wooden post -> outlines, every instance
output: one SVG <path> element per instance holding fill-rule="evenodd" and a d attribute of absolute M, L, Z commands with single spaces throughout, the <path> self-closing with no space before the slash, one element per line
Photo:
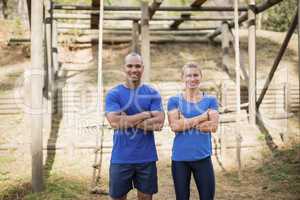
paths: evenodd
<path fill-rule="evenodd" d="M 44 100 L 45 100 L 44 104 L 46 112 L 44 114 L 44 128 L 47 132 L 49 134 L 51 130 L 52 124 L 53 103 L 53 81 L 54 83 L 53 74 L 52 54 L 51 45 L 51 39 L 52 41 L 51 32 L 52 34 L 51 27 L 51 9 L 50 1 L 49 0 L 45 0 L 44 2 L 45 14 L 45 32 L 46 38 L 46 49 L 47 67 L 46 65 L 47 71 L 47 89 Z"/>
<path fill-rule="evenodd" d="M 300 0 L 298 0 L 298 73 L 299 85 L 299 89 L 300 87 L 300 24 L 299 26 L 300 22 Z"/>
<path fill-rule="evenodd" d="M 149 13 L 148 2 L 144 1 L 142 1 L 141 4 L 142 17 L 141 22 L 141 52 L 143 60 L 144 68 L 144 76 L 143 78 L 145 82 L 149 82 L 150 80 L 150 42 L 149 23 Z"/>
<path fill-rule="evenodd" d="M 25 83 L 29 83 L 29 87 L 24 87 L 29 89 L 29 91 L 25 91 L 25 94 L 29 96 L 24 99 L 29 100 L 28 104 L 29 108 L 26 112 L 31 120 L 28 121 L 28 126 L 30 130 L 31 134 L 31 143 L 32 165 L 32 187 L 34 192 L 38 192 L 42 191 L 44 186 L 43 179 L 43 151 L 42 147 L 43 143 L 42 132 L 42 123 L 43 103 L 42 105 L 43 93 L 44 60 L 43 29 L 43 1 L 32 1 L 31 24 L 31 65 L 25 73 Z"/>
<path fill-rule="evenodd" d="M 29 25 L 31 28 L 31 12 L 32 14 L 31 7 L 31 0 L 27 0 L 27 7 L 28 13 Z"/>
<path fill-rule="evenodd" d="M 53 19 L 52 22 L 52 44 L 51 42 L 52 46 L 52 61 L 53 65 L 54 77 L 56 77 L 59 69 L 58 54 L 58 48 L 57 33 L 58 35 L 57 28 L 57 21 Z"/>
<path fill-rule="evenodd" d="M 98 29 L 99 27 L 98 28 L 99 20 L 99 15 L 94 13 L 91 14 L 91 19 L 90 23 L 91 23 L 90 25 L 91 29 Z M 92 7 L 94 8 L 99 7 L 99 5 L 100 1 L 98 0 L 92 0 Z"/>
<path fill-rule="evenodd" d="M 132 29 L 132 51 L 138 53 L 139 50 L 138 49 L 139 33 L 139 26 L 138 21 L 134 20 L 133 19 L 132 26 L 133 26 Z"/>
<path fill-rule="evenodd" d="M 98 84 L 97 91 L 98 95 L 97 102 L 97 108 L 98 116 L 102 118 L 103 110 L 103 103 L 100 102 L 103 102 L 103 86 L 102 67 L 102 63 L 103 37 L 103 25 L 104 7 L 104 1 L 102 0 L 100 0 L 99 15 L 99 32 L 98 38 L 99 36 L 98 43 Z"/>
<path fill-rule="evenodd" d="M 240 133 L 240 118 L 241 110 L 240 106 L 241 102 L 240 91 L 240 61 L 239 36 L 238 9 L 238 0 L 234 0 L 234 16 L 235 36 L 235 61 L 236 81 L 236 129 L 235 128 L 236 135 L 236 139 L 237 147 L 236 151 L 237 161 L 238 166 L 239 178 L 241 178 L 241 138 L 242 140 Z"/>
<path fill-rule="evenodd" d="M 255 4 L 255 0 L 250 0 L 249 3 L 248 20 L 249 18 L 248 29 L 248 44 L 249 64 L 249 79 L 248 90 L 248 94 L 249 108 L 248 106 L 249 112 L 249 121 L 251 125 L 255 125 L 256 123 L 256 23 Z"/>
<path fill-rule="evenodd" d="M 222 24 L 222 67 L 228 74 L 229 72 L 228 66 L 229 62 L 229 49 L 230 45 L 229 40 L 229 28 L 228 23 L 224 22 Z"/>

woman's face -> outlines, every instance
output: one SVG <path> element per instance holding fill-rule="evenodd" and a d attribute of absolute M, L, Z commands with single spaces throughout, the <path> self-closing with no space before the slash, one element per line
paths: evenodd
<path fill-rule="evenodd" d="M 186 68 L 184 71 L 183 76 L 183 80 L 185 84 L 185 87 L 188 89 L 198 88 L 202 77 L 201 76 L 200 70 L 197 68 Z"/>

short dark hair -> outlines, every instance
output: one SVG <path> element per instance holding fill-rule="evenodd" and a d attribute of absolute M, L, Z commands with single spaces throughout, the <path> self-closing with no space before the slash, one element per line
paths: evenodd
<path fill-rule="evenodd" d="M 125 64 L 127 63 L 127 59 L 129 59 L 131 57 L 138 57 L 138 60 L 139 58 L 141 62 L 143 65 L 143 61 L 141 55 L 135 52 L 132 52 L 127 55 L 126 56 L 124 60 Z"/>

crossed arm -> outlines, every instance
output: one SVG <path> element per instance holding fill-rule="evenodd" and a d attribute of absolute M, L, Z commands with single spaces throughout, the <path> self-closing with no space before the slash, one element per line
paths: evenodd
<path fill-rule="evenodd" d="M 171 110 L 173 111 L 168 112 L 168 120 L 172 131 L 177 132 L 187 130 L 193 128 L 195 128 L 201 131 L 206 132 L 216 132 L 218 125 L 219 115 L 217 111 L 213 110 L 209 110 L 201 115 L 191 118 L 186 118 L 182 115 L 178 109 Z"/>
<path fill-rule="evenodd" d="M 164 122 L 164 113 L 159 111 L 153 111 L 149 112 L 144 112 L 138 113 L 134 115 L 126 115 L 126 113 L 120 112 L 114 112 L 106 114 L 106 117 L 112 127 L 113 128 L 118 129 L 122 129 L 133 128 L 133 127 L 142 129 L 146 131 L 158 131 L 162 129 Z"/>

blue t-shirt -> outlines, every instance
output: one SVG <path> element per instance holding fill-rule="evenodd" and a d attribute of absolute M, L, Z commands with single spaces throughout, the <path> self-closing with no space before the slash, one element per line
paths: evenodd
<path fill-rule="evenodd" d="M 114 130 L 112 155 L 111 158 L 111 163 L 140 163 L 156 161 L 158 160 L 153 131 L 147 131 L 146 134 L 144 130 L 136 128 L 129 128 L 124 130 L 118 129 Z M 137 88 L 131 89 L 122 84 L 115 87 L 109 91 L 106 97 L 106 101 L 105 110 L 106 113 L 113 112 L 124 112 L 128 115 L 133 115 L 145 111 L 162 111 L 162 102 L 160 94 L 153 88 L 147 85 L 143 84 Z"/>
<path fill-rule="evenodd" d="M 176 135 L 173 142 L 172 156 L 172 160 L 177 161 L 193 161 L 202 159 L 207 157 L 212 154 L 212 149 L 211 136 L 210 132 L 202 132 L 195 128 L 191 128 L 191 129 L 179 132 L 178 131 Z M 182 95 L 182 94 L 175 96 L 171 97 L 168 102 L 168 112 L 174 109 L 178 109 L 181 114 L 186 118 L 191 118 L 202 114 L 207 111 L 208 108 L 218 110 L 218 103 L 216 97 L 207 95 L 205 93 L 200 101 L 195 103 L 186 101 Z"/>

